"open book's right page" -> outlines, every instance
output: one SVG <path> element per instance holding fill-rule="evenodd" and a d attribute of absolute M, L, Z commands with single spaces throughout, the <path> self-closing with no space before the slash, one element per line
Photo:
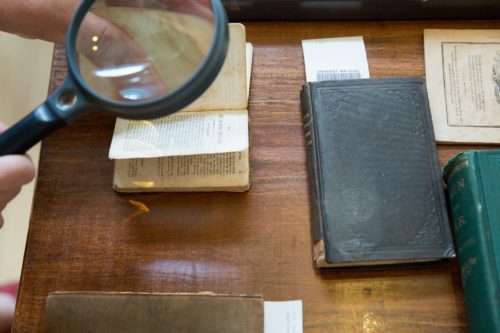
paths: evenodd
<path fill-rule="evenodd" d="M 500 30 L 449 30 L 429 29 L 424 31 L 425 63 L 426 77 L 429 100 L 436 140 L 440 142 L 483 143 L 500 143 Z"/>

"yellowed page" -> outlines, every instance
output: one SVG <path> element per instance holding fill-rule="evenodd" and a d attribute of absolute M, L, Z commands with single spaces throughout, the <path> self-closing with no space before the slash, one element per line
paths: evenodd
<path fill-rule="evenodd" d="M 115 159 L 114 189 L 119 192 L 136 192 L 201 191 L 228 191 L 239 192 L 249 190 L 251 182 L 250 177 L 251 171 L 249 148 L 241 151 L 216 154 L 202 154 L 183 156 L 176 156 L 153 158 Z M 247 66 L 246 77 L 247 86 L 249 87 L 251 80 L 251 67 L 253 56 L 253 46 L 247 42 L 246 49 Z M 247 116 L 246 126 L 248 127 L 248 111 L 244 110 Z M 200 114 L 210 114 L 214 111 L 200 112 Z M 249 93 L 249 88 L 246 93 L 248 99 Z M 246 139 L 250 138 L 246 133 Z M 231 111 L 223 111 L 226 113 Z"/>
<path fill-rule="evenodd" d="M 223 66 L 218 76 L 212 84 L 202 96 L 183 110 L 184 111 L 215 110 L 242 109 L 247 108 L 246 58 L 246 37 L 245 28 L 242 24 L 236 23 L 230 23 L 230 36 L 228 52 Z"/>
<path fill-rule="evenodd" d="M 108 7 L 94 7 L 92 11 L 100 17 L 106 18 L 116 26 L 124 30 L 137 42 L 137 46 L 148 55 L 148 67 L 155 72 L 165 85 L 165 89 L 175 89 L 188 81 L 203 63 L 212 43 L 214 31 L 213 24 L 205 19 L 192 15 L 166 10 L 133 8 L 129 7 Z M 106 54 L 112 52 L 129 52 L 134 55 L 134 50 L 130 48 L 124 50 L 123 39 L 112 40 L 113 45 L 100 45 L 99 39 L 96 39 L 96 44 L 91 48 L 85 45 L 86 31 L 82 31 L 79 41 L 79 63 L 80 71 L 85 81 L 97 92 L 103 96 L 121 99 L 117 94 L 114 78 L 98 73 L 110 68 L 100 66 L 96 67 L 94 63 L 99 63 L 102 58 L 106 59 Z M 113 53 L 113 57 L 120 55 Z M 96 35 L 91 39 L 100 37 Z"/>
<path fill-rule="evenodd" d="M 249 189 L 250 181 L 249 150 L 238 152 L 183 156 L 175 156 L 159 158 L 115 160 L 115 166 L 114 189 L 120 192 L 147 192 L 170 191 L 244 191 Z"/>
<path fill-rule="evenodd" d="M 203 110 L 192 105 L 183 111 L 169 116 L 147 121 L 136 121 L 121 119 L 117 119 L 109 154 L 110 159 L 163 157 L 167 156 L 216 153 L 240 151 L 248 148 L 248 112 L 239 111 L 247 108 L 250 79 L 252 55 L 252 45 L 245 42 L 245 33 L 244 26 L 240 24 L 230 24 L 231 37 L 229 51 L 225 64 L 215 83 L 209 89 L 196 103 L 205 106 Z M 189 142 L 181 139 L 182 133 L 188 134 Z M 179 135 L 175 135 L 174 127 L 178 129 Z M 193 110 L 199 110 L 197 114 L 193 114 Z M 192 112 L 183 112 L 187 110 Z"/>
<path fill-rule="evenodd" d="M 443 30 L 429 29 L 424 31 L 425 61 L 427 89 L 435 134 L 437 142 L 492 143 L 500 143 L 500 30 Z"/>
<path fill-rule="evenodd" d="M 187 155 L 220 153 L 246 150 L 249 146 L 248 125 L 248 110 L 226 110 L 225 111 L 197 112 L 177 113 L 170 116 L 152 120 L 132 121 L 117 121 L 109 154 L 110 159 L 145 158 Z"/>

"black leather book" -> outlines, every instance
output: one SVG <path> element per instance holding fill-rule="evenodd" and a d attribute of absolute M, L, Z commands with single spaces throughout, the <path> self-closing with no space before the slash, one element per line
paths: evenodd
<path fill-rule="evenodd" d="M 301 97 L 310 181 L 310 194 L 312 210 L 312 228 L 314 248 L 314 259 L 318 267 L 333 267 L 390 264 L 440 260 L 455 256 L 449 225 L 442 181 L 424 79 L 420 78 L 382 78 L 344 81 L 328 81 L 308 83 L 302 88 Z"/>

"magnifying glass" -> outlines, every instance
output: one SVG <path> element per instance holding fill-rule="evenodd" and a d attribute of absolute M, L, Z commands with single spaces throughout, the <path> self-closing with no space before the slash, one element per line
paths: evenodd
<path fill-rule="evenodd" d="M 206 90 L 214 80 L 223 64 L 227 50 L 229 33 L 226 15 L 220 0 L 83 0 L 74 16 L 68 32 L 66 47 L 68 74 L 62 86 L 30 114 L 0 135 L 0 155 L 22 154 L 47 135 L 85 113 L 94 110 L 102 110 L 123 118 L 134 119 L 149 119 L 169 115 L 190 104 Z"/>

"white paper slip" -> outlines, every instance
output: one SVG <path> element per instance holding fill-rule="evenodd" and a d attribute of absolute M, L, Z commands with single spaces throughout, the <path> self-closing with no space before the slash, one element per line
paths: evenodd
<path fill-rule="evenodd" d="M 247 101 L 249 98 L 250 86 L 253 56 L 253 45 L 250 43 L 246 43 L 246 83 Z"/>
<path fill-rule="evenodd" d="M 264 301 L 264 333 L 303 333 L 302 300 L 296 300 L 294 301 L 286 301 L 278 302 Z"/>
<path fill-rule="evenodd" d="M 243 151 L 249 147 L 248 130 L 248 110 L 221 111 L 178 113 L 165 117 L 153 120 L 133 121 L 118 119 L 116 124 L 109 155 L 109 159 L 144 158 L 220 153 Z"/>
<path fill-rule="evenodd" d="M 349 37 L 303 40 L 302 42 L 307 82 L 313 82 L 329 80 L 340 80 L 369 78 L 369 71 L 368 64 L 364 42 L 362 36 Z"/>

